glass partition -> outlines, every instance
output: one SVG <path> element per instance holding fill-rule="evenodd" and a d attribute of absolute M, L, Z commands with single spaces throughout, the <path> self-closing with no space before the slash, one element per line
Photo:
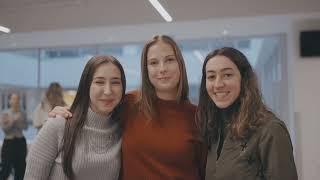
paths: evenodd
<path fill-rule="evenodd" d="M 111 55 L 117 58 L 123 66 L 126 74 L 128 91 L 139 88 L 140 84 L 140 63 L 141 53 L 144 42 L 138 43 L 97 45 L 86 47 L 76 47 L 35 49 L 11 51 L 0 51 L 0 105 L 1 109 L 6 108 L 8 103 L 8 94 L 12 91 L 18 91 L 23 98 L 22 105 L 28 114 L 29 128 L 25 133 L 29 141 L 33 138 L 37 131 L 32 126 L 32 114 L 35 107 L 40 101 L 46 89 L 51 82 L 56 81 L 60 83 L 66 91 L 72 90 L 76 90 L 83 69 L 87 61 L 96 54 Z M 185 61 L 190 89 L 190 98 L 193 103 L 197 104 L 198 100 L 201 77 L 202 66 L 205 56 L 214 49 L 226 46 L 231 46 L 236 48 L 243 52 L 248 58 L 257 73 L 265 101 L 278 116 L 288 124 L 288 95 L 287 61 L 284 55 L 284 41 L 282 35 L 272 35 L 274 36 L 220 39 L 206 39 L 186 40 L 178 41 L 178 44 L 181 48 Z M 0 140 L 4 138 L 1 130 L 0 135 Z"/>

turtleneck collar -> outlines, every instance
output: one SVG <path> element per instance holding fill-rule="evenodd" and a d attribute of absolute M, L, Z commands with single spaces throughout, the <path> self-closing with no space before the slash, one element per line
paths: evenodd
<path fill-rule="evenodd" d="M 108 116 L 104 116 L 97 113 L 91 110 L 93 109 L 89 108 L 88 110 L 87 117 L 86 126 L 91 127 L 98 129 L 107 129 L 111 127 L 114 123 L 111 118 L 111 114 Z"/>
<path fill-rule="evenodd" d="M 224 124 L 226 124 L 230 123 L 231 120 L 233 115 L 238 111 L 240 106 L 240 101 L 238 97 L 237 100 L 232 104 L 229 106 L 225 108 L 221 109 L 220 110 L 220 117 Z"/>
<path fill-rule="evenodd" d="M 177 100 L 167 100 L 161 99 L 158 97 L 156 98 L 156 102 L 158 105 L 171 106 L 175 106 L 179 104 Z"/>

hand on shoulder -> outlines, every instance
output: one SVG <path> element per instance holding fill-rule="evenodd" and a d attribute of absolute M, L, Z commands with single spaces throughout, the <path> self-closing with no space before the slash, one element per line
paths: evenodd
<path fill-rule="evenodd" d="M 72 117 L 72 113 L 71 113 L 69 108 L 65 106 L 64 107 L 62 106 L 58 106 L 54 107 L 48 114 L 48 117 L 51 118 L 57 117 L 58 116 L 63 117 L 67 119 L 71 118 Z"/>

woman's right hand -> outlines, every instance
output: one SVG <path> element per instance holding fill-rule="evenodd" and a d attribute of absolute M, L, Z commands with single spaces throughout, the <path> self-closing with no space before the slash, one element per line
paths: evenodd
<path fill-rule="evenodd" d="M 60 116 L 65 118 L 66 119 L 70 118 L 72 117 L 72 113 L 70 112 L 68 107 L 57 106 L 55 107 L 48 113 L 48 117 L 55 118 L 56 116 Z"/>

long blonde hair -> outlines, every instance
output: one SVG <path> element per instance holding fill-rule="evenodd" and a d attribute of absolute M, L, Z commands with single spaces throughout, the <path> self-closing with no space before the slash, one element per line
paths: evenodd
<path fill-rule="evenodd" d="M 186 70 L 183 56 L 177 44 L 171 37 L 164 35 L 156 35 L 151 40 L 146 43 L 142 51 L 141 60 L 141 78 L 142 80 L 141 89 L 138 100 L 138 106 L 141 111 L 146 115 L 146 117 L 150 119 L 156 115 L 155 107 L 156 93 L 154 87 L 150 81 L 148 74 L 147 63 L 147 55 L 150 47 L 156 43 L 160 41 L 164 42 L 168 44 L 173 48 L 174 54 L 178 62 L 179 67 L 180 71 L 180 77 L 176 99 L 179 102 L 186 100 L 189 100 L 188 97 L 189 90 Z"/>
<path fill-rule="evenodd" d="M 44 99 L 41 103 L 43 109 L 46 102 L 50 105 L 50 110 L 56 106 L 65 106 L 66 104 L 63 98 L 63 90 L 61 86 L 58 82 L 52 82 L 49 86 L 45 94 L 45 98 Z"/>

